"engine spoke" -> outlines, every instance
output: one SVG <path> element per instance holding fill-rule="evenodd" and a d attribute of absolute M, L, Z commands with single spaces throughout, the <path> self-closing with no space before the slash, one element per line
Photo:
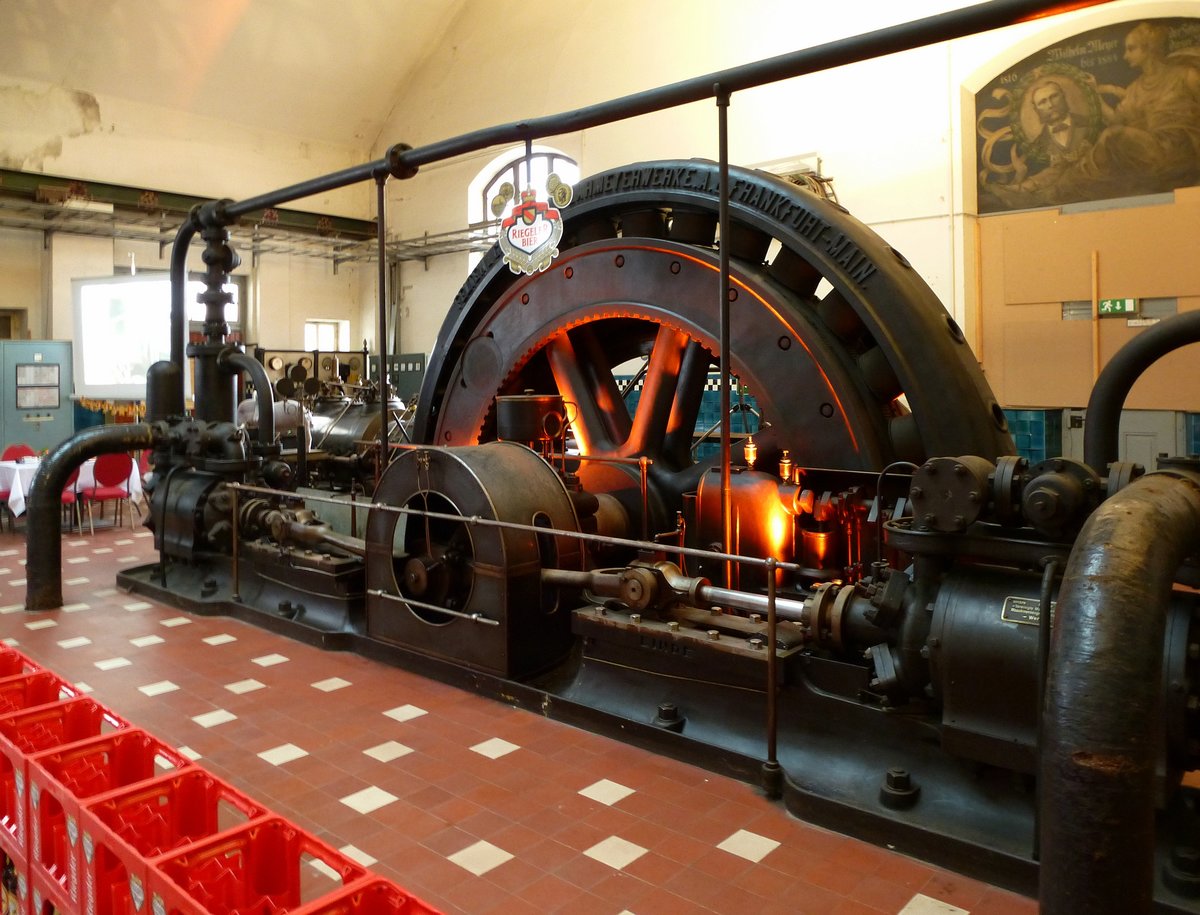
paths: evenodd
<path fill-rule="evenodd" d="M 575 406 L 576 412 L 572 418 L 573 426 L 582 451 L 588 454 L 610 453 L 629 438 L 630 418 L 593 327 L 581 327 L 555 337 L 546 348 L 548 361 L 557 386 L 565 401 Z"/>
<path fill-rule="evenodd" d="M 661 457 L 674 468 L 681 468 L 692 464 L 691 446 L 702 403 L 712 358 L 709 352 L 697 341 L 689 341 L 680 367 L 674 402 L 661 449 Z"/>
<path fill-rule="evenodd" d="M 622 451 L 628 456 L 648 455 L 655 458 L 661 451 L 669 421 L 675 412 L 676 394 L 681 365 L 690 340 L 686 334 L 660 325 L 651 351 L 639 399 L 628 438 Z"/>

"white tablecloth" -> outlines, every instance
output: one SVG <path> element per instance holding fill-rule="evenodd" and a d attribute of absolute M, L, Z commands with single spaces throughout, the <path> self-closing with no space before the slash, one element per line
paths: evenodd
<path fill-rule="evenodd" d="M 22 515 L 26 508 L 26 500 L 33 478 L 40 466 L 40 461 L 28 460 L 24 462 L 10 461 L 0 461 L 0 489 L 9 489 L 8 507 L 14 516 Z M 76 488 L 90 487 L 94 485 L 94 457 L 81 465 Z M 130 498 L 134 501 L 138 500 L 142 491 L 140 472 L 135 461 L 129 479 Z"/>
<path fill-rule="evenodd" d="M 21 515 L 25 510 L 26 495 L 41 462 L 31 459 L 24 461 L 0 461 L 0 490 L 10 490 L 7 502 L 9 509 L 14 516 Z"/>

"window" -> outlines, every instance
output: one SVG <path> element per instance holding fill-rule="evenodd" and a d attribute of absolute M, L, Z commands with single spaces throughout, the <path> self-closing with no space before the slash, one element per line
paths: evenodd
<path fill-rule="evenodd" d="M 343 344 L 349 342 L 349 320 L 318 320 L 306 320 L 304 328 L 304 349 L 309 350 L 319 350 L 323 352 L 337 352 L 343 350 Z"/>
<path fill-rule="evenodd" d="M 528 163 L 524 146 L 509 150 L 494 159 L 477 174 L 468 187 L 468 221 L 470 225 L 494 221 L 496 217 L 491 208 L 491 202 L 503 184 L 510 182 L 518 193 L 531 183 L 541 200 L 546 198 L 546 181 L 550 173 L 557 174 L 562 182 L 573 185 L 579 181 L 580 173 L 577 162 L 559 150 L 549 147 L 535 145 Z M 469 268 L 473 268 L 481 258 L 480 254 L 474 253 L 469 256 Z"/>
<path fill-rule="evenodd" d="M 73 348 L 74 382 L 78 394 L 92 398 L 123 400 L 145 400 L 146 372 L 154 362 L 170 358 L 170 280 L 166 273 L 73 280 L 75 343 Z M 203 321 L 205 308 L 195 300 L 205 287 L 200 280 L 188 280 L 185 293 L 188 321 Z M 233 295 L 233 302 L 225 307 L 226 320 L 232 324 L 238 320 L 244 277 L 233 277 L 224 289 Z M 185 372 L 185 382 L 190 388 L 190 372 Z"/>

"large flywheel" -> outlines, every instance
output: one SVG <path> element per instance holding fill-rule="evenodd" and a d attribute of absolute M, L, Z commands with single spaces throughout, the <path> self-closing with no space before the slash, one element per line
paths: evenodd
<path fill-rule="evenodd" d="M 529 277 L 512 275 L 495 248 L 477 267 L 451 308 L 428 366 L 414 431 L 416 440 L 439 445 L 471 444 L 495 438 L 494 398 L 529 391 L 560 394 L 571 407 L 576 443 L 586 455 L 652 458 L 654 488 L 669 509 L 692 488 L 705 466 L 692 458 L 692 433 L 719 349 L 718 178 L 716 164 L 697 160 L 635 164 L 585 179 L 575 188 L 575 202 L 567 209 L 560 256 L 545 272 Z M 731 168 L 730 288 L 731 362 L 735 374 L 755 397 L 766 428 L 756 438 L 764 463 L 787 448 L 797 465 L 873 471 L 896 459 L 919 461 L 934 455 L 978 454 L 993 458 L 1013 451 L 1005 419 L 958 327 L 902 256 L 835 204 L 772 175 Z M 644 374 L 636 409 L 628 409 L 615 370 L 643 358 Z"/>

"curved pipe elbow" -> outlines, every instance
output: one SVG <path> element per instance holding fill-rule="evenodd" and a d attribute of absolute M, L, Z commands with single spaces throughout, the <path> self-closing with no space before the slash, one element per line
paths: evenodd
<path fill-rule="evenodd" d="M 1069 558 L 1059 595 L 1051 640 L 1040 765 L 1041 845 L 1040 902 L 1047 915 L 1075 913 L 1147 913 L 1153 910 L 1154 782 L 1164 714 L 1161 690 L 1167 608 L 1177 570 L 1200 542 L 1200 476 L 1171 472 L 1143 476 L 1102 504 L 1087 522 Z"/>
<path fill-rule="evenodd" d="M 31 611 L 56 609 L 62 605 L 60 514 L 62 506 L 62 492 L 72 471 L 88 459 L 106 453 L 117 453 L 155 447 L 167 440 L 166 428 L 156 424 L 135 423 L 102 426 L 85 429 L 61 444 L 43 461 L 32 483 L 27 503 L 27 589 L 25 609 Z"/>
<path fill-rule="evenodd" d="M 276 438 L 273 392 L 271 382 L 264 366 L 257 360 L 245 353 L 231 347 L 222 350 L 218 358 L 218 364 L 224 368 L 244 371 L 251 376 L 254 384 L 258 414 L 258 441 L 264 447 L 272 446 Z"/>

